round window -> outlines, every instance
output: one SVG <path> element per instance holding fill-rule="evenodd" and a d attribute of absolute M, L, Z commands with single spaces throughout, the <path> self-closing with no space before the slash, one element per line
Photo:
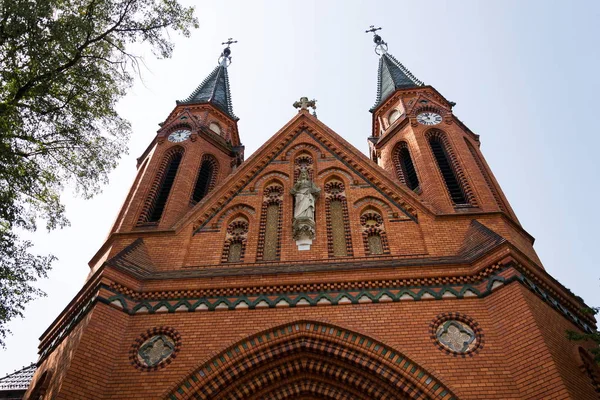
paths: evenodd
<path fill-rule="evenodd" d="M 216 123 L 211 123 L 209 126 L 210 130 L 218 134 L 221 134 L 221 130 L 220 126 Z"/>
<path fill-rule="evenodd" d="M 397 110 L 393 110 L 389 115 L 388 120 L 390 125 L 397 121 L 401 115 L 401 113 Z"/>

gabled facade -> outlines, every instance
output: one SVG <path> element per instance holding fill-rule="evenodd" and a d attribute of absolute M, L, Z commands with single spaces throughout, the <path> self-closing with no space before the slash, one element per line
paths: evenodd
<path fill-rule="evenodd" d="M 432 87 L 420 82 L 385 49 L 381 54 L 369 158 L 302 107 L 296 115 L 245 161 L 227 77 L 228 47 L 220 64 L 186 101 L 179 101 L 138 163 L 138 174 L 108 238 L 90 262 L 91 274 L 85 286 L 41 338 L 39 367 L 26 398 L 37 399 L 43 386 L 44 399 L 477 399 L 597 398 L 598 376 L 585 349 L 566 339 L 565 330 L 594 331 L 595 319 L 581 312 L 582 302 L 545 272 L 533 248 L 533 239 L 521 226 L 479 150 L 479 137 L 454 116 L 451 104 Z M 310 187 L 309 217 L 300 216 L 299 186 Z M 308 231 L 299 232 L 298 221 L 307 218 Z"/>

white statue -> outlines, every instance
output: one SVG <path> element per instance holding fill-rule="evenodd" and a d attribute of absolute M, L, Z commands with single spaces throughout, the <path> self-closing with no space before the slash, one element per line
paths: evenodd
<path fill-rule="evenodd" d="M 291 194 L 295 196 L 295 202 L 294 219 L 302 219 L 307 218 L 314 221 L 314 216 L 315 200 L 318 196 L 320 192 L 320 189 L 316 187 L 310 179 L 308 173 L 305 169 L 300 172 L 298 180 L 291 190 Z"/>
<path fill-rule="evenodd" d="M 311 181 L 307 169 L 302 169 L 297 181 L 290 193 L 295 196 L 295 202 L 293 226 L 294 239 L 296 239 L 299 250 L 309 250 L 315 235 L 315 201 L 320 193 L 320 189 Z"/>

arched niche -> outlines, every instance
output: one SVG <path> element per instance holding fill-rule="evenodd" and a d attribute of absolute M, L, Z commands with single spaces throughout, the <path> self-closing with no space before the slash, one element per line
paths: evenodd
<path fill-rule="evenodd" d="M 290 393 L 327 398 L 368 400 L 377 399 L 422 399 L 433 398 L 449 400 L 458 397 L 433 374 L 397 350 L 375 339 L 354 331 L 325 322 L 305 320 L 299 320 L 268 329 L 240 340 L 202 363 L 179 383 L 171 392 L 165 394 L 165 399 L 265 399 L 294 398 Z M 339 397 L 327 397 L 325 393 L 340 393 Z"/>

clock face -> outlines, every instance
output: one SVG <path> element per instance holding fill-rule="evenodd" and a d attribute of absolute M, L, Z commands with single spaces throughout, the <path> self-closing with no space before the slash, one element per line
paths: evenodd
<path fill-rule="evenodd" d="M 436 125 L 442 122 L 442 118 L 439 114 L 432 112 L 421 112 L 417 117 L 417 121 L 422 124 L 427 125 Z"/>
<path fill-rule="evenodd" d="M 180 129 L 173 132 L 168 136 L 168 140 L 176 143 L 185 141 L 190 135 L 192 133 L 188 130 L 186 130 Z"/>

